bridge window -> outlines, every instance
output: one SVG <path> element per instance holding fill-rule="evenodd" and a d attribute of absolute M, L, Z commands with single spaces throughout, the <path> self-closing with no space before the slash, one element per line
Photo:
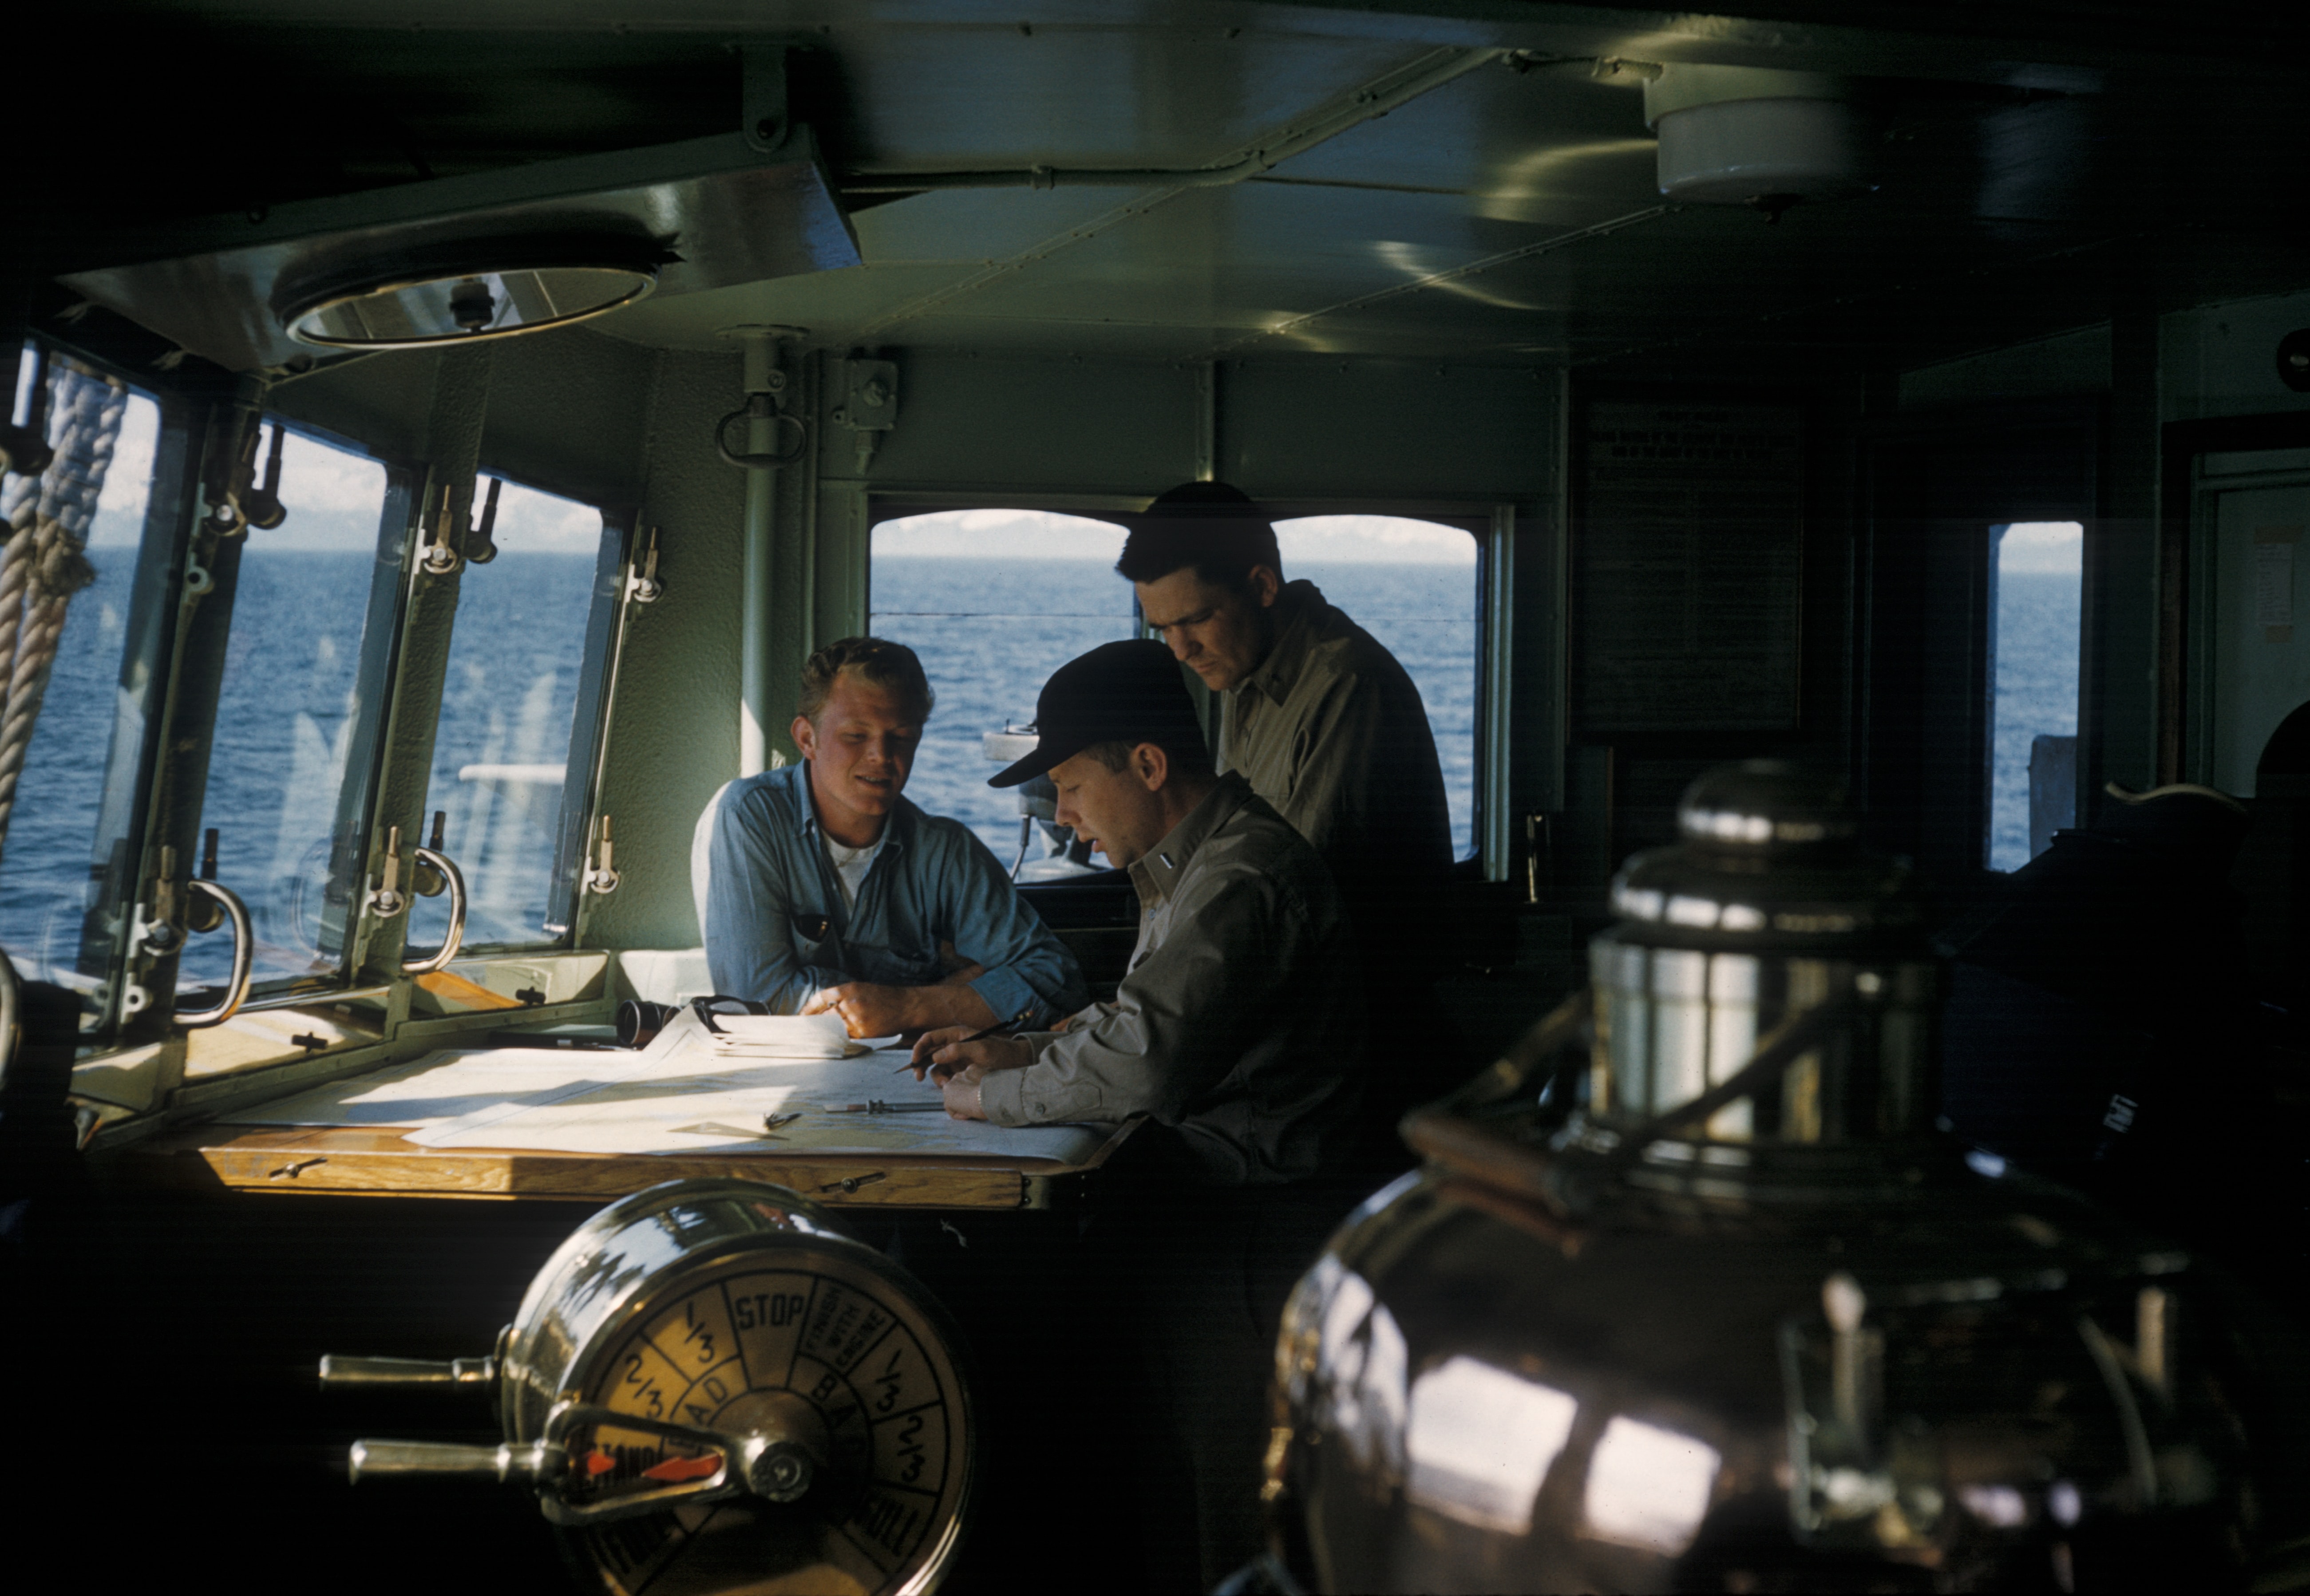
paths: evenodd
<path fill-rule="evenodd" d="M 278 496 L 286 516 L 275 527 L 255 526 L 218 546 L 219 584 L 231 580 L 231 620 L 202 811 L 202 827 L 218 833 L 218 880 L 243 897 L 256 933 L 251 981 L 259 985 L 338 973 L 347 954 L 375 742 L 379 733 L 407 511 L 405 479 L 396 494 L 388 467 L 377 460 L 267 421 L 265 452 L 279 449 Z M 180 1006 L 204 1006 L 188 989 L 220 985 L 229 977 L 232 935 L 228 932 L 191 937 L 179 962 Z"/>
<path fill-rule="evenodd" d="M 1057 667 L 1100 643 L 1136 635 L 1133 590 L 1115 571 L 1125 529 L 1113 523 L 1048 511 L 990 508 L 933 512 L 883 520 L 873 529 L 870 632 L 906 644 L 918 653 L 938 698 L 907 794 L 924 810 L 963 820 L 1008 865 L 1021 854 L 1021 794 L 989 788 L 986 734 L 1032 723 L 1039 687 Z M 1054 846 L 1046 833 L 1029 837 L 1029 865 Z"/>
<path fill-rule="evenodd" d="M 1032 722 L 1036 693 L 1053 670 L 1099 643 L 1135 635 L 1133 592 L 1114 571 L 1125 530 L 1114 523 L 1046 511 L 971 508 L 883 519 L 873 531 L 871 630 L 916 648 L 940 698 L 908 792 L 924 809 L 963 820 L 1008 863 L 1022 848 L 1020 798 L 989 789 L 985 733 Z M 1422 694 L 1445 776 L 1457 857 L 1473 855 L 1480 646 L 1478 541 L 1470 527 L 1381 515 L 1330 515 L 1279 520 L 1276 526 L 1287 578 L 1307 578 L 1402 660 Z M 1051 842 L 1029 837 L 1028 876 Z"/>
<path fill-rule="evenodd" d="M 430 782 L 427 811 L 446 815 L 443 852 L 461 868 L 469 892 L 465 941 L 470 946 L 537 944 L 559 940 L 569 929 L 591 776 L 592 722 L 602 661 L 617 591 L 623 534 L 595 507 L 506 481 L 499 489 L 492 536 L 499 553 L 488 563 L 464 567 Z M 440 943 L 447 915 L 447 896 L 416 901 L 408 933 L 412 957 Z M 487 480 L 475 485 L 475 514 L 487 504 Z M 565 810 L 565 788 L 576 802 Z"/>
<path fill-rule="evenodd" d="M 1990 527 L 1993 629 L 1991 657 L 1990 818 L 1985 847 L 1991 870 L 2015 871 L 2045 848 L 2054 831 L 2077 824 L 2077 735 L 2080 697 L 2083 527 L 2077 522 L 2010 523 Z"/>
<path fill-rule="evenodd" d="M 1421 694 L 1441 765 L 1450 811 L 1455 858 L 1469 859 L 1477 852 L 1474 820 L 1477 773 L 1477 720 L 1481 681 L 1478 539 L 1469 528 L 1430 521 L 1382 515 L 1330 515 L 1278 521 L 1276 529 L 1287 578 L 1312 580 L 1331 603 L 1349 615 L 1402 663 Z"/>
<path fill-rule="evenodd" d="M 16 386 L 13 421 L 27 426 L 39 416 L 58 458 L 43 474 L 0 477 L 0 511 L 11 524 L 0 539 L 27 528 L 53 558 L 25 571 L 30 582 L 0 589 L 0 624 L 13 625 L 0 687 L 10 681 L 7 720 L 36 704 L 38 716 L 13 782 L 0 773 L 0 825 L 6 826 L 4 860 L 0 862 L 0 939 L 23 979 L 52 981 L 82 993 L 90 1025 L 100 1023 L 136 885 L 131 848 L 139 822 L 158 646 L 166 620 L 176 525 L 174 491 L 188 439 L 181 418 L 166 416 L 154 396 L 55 354 L 44 363 L 27 347 Z"/>

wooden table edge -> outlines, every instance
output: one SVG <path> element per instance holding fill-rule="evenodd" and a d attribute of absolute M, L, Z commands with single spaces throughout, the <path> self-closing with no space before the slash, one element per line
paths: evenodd
<path fill-rule="evenodd" d="M 312 1195 L 425 1197 L 461 1200 L 606 1201 L 673 1179 L 741 1177 L 781 1185 L 829 1205 L 993 1210 L 1048 1206 L 1056 1183 L 1100 1169 L 1138 1124 L 1134 1118 L 1117 1126 L 1080 1163 L 968 1154 L 779 1153 L 612 1154 L 475 1148 L 446 1149 L 413 1146 L 395 1130 L 204 1124 L 162 1132 L 117 1155 L 117 1164 L 135 1184 L 196 1190 Z"/>

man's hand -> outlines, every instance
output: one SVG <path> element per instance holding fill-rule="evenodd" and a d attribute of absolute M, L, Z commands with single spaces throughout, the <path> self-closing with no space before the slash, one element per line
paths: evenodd
<path fill-rule="evenodd" d="M 942 1027 L 963 1027 L 967 1032 L 995 1023 L 997 1018 L 979 993 L 967 985 L 943 984 L 917 987 L 851 982 L 823 989 L 806 1001 L 799 1011 L 805 1015 L 831 1011 L 842 1018 L 852 1037 L 884 1036 Z"/>
<path fill-rule="evenodd" d="M 948 1113 L 951 1117 L 962 1120 L 984 1120 L 981 1089 L 984 1073 L 974 1066 L 960 1074 L 942 1080 L 942 1089 Z"/>
<path fill-rule="evenodd" d="M 821 990 L 803 1003 L 800 1011 L 803 1016 L 832 1011 L 843 1020 L 851 1037 L 862 1037 L 894 1035 L 923 1023 L 912 1018 L 913 1001 L 918 989 L 864 982 L 851 982 Z"/>
<path fill-rule="evenodd" d="M 1034 1061 L 1030 1045 L 1015 1037 L 990 1037 L 965 1042 L 971 1031 L 961 1027 L 947 1027 L 924 1034 L 914 1045 L 910 1062 L 919 1080 L 927 1072 L 942 1082 L 974 1070 L 981 1076 L 994 1070 L 1024 1068 Z"/>

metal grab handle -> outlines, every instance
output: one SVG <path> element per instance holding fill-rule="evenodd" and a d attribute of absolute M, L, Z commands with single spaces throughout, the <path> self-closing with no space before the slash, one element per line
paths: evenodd
<path fill-rule="evenodd" d="M 184 883 L 189 891 L 206 894 L 221 905 L 231 925 L 234 941 L 233 959 L 225 998 L 215 1008 L 187 1013 L 179 1011 L 174 1016 L 177 1023 L 189 1029 L 216 1026 L 231 1018 L 247 1000 L 252 977 L 254 946 L 252 928 L 248 911 L 238 895 L 213 880 L 195 876 Z"/>
<path fill-rule="evenodd" d="M 808 428 L 799 415 L 776 410 L 768 395 L 755 395 L 746 406 L 725 414 L 716 424 L 713 435 L 717 452 L 726 464 L 742 469 L 783 467 L 799 459 L 808 446 Z M 794 448 L 786 452 L 733 452 L 725 441 L 726 429 L 733 421 L 762 420 L 793 426 L 796 434 Z"/>
<path fill-rule="evenodd" d="M 437 870 L 446 882 L 450 900 L 450 919 L 440 949 L 427 958 L 404 961 L 403 973 L 413 976 L 428 974 L 441 969 L 456 958 L 461 945 L 466 922 L 467 906 L 466 886 L 460 869 L 447 854 L 421 845 L 414 850 L 415 858 Z"/>
<path fill-rule="evenodd" d="M 499 1378 L 499 1366 L 495 1357 L 440 1361 L 391 1357 L 350 1357 L 325 1354 L 318 1366 L 318 1382 L 324 1389 L 492 1387 Z"/>

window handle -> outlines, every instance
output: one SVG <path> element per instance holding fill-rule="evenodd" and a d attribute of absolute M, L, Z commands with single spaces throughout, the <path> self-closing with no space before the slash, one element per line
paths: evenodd
<path fill-rule="evenodd" d="M 214 829 L 207 833 L 212 850 L 204 862 L 211 869 L 187 881 L 187 923 L 198 930 L 213 929 L 222 919 L 230 919 L 234 938 L 233 959 L 224 997 L 214 1008 L 190 1012 L 178 1011 L 174 1017 L 177 1024 L 187 1029 L 213 1027 L 230 1019 L 247 1000 L 252 978 L 254 943 L 249 915 L 239 896 L 213 879 Z M 209 922 L 207 927 L 199 924 L 204 917 Z"/>
<path fill-rule="evenodd" d="M 418 864 L 412 874 L 412 886 L 421 893 L 426 873 L 438 874 L 450 898 L 449 923 L 439 949 L 430 956 L 403 962 L 403 973 L 415 976 L 441 970 L 458 955 L 466 923 L 467 890 L 460 868 L 446 854 L 429 846 L 415 849 Z"/>

